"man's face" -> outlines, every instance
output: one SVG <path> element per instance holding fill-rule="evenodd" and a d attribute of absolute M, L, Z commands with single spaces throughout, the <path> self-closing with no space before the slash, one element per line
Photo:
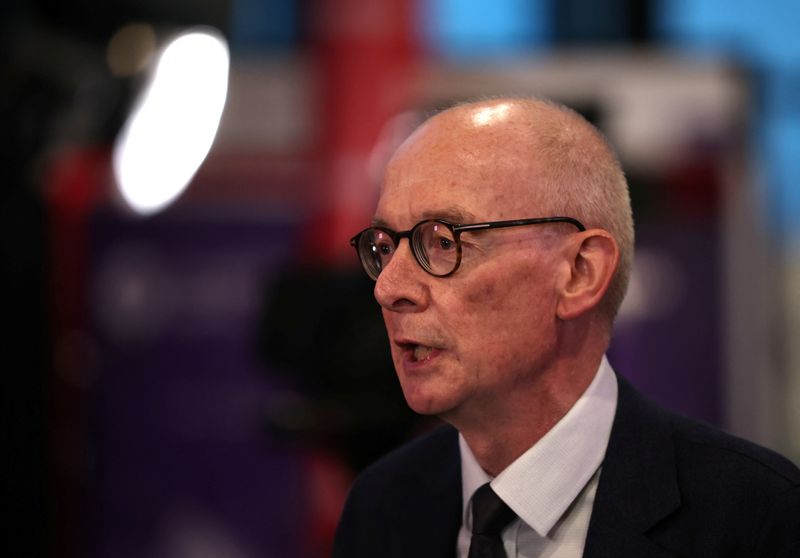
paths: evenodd
<path fill-rule="evenodd" d="M 451 277 L 439 278 L 429 275 L 415 261 L 407 241 L 402 241 L 395 255 L 376 281 L 375 296 L 381 305 L 397 373 L 409 407 L 420 413 L 439 415 L 454 422 L 497 416 L 494 410 L 540 388 L 541 373 L 547 368 L 556 342 L 556 268 L 560 265 L 558 236 L 550 235 L 546 227 L 532 226 L 462 234 L 463 257 L 459 270 Z M 467 115 L 434 120 L 412 136 L 389 163 L 374 221 L 395 230 L 406 230 L 425 218 L 443 218 L 455 224 L 543 216 L 547 211 L 536 201 L 537 175 L 541 176 L 540 164 L 506 125 L 475 127 L 474 119 Z"/>

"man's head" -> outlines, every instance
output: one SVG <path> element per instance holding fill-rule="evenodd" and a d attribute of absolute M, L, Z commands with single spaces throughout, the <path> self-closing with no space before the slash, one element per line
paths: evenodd
<path fill-rule="evenodd" d="M 516 405 L 530 405 L 533 396 L 575 400 L 566 386 L 584 381 L 576 375 L 589 361 L 595 367 L 607 345 L 614 315 L 624 295 L 632 257 L 633 229 L 627 187 L 614 153 L 597 131 L 575 112 L 544 101 L 527 99 L 500 99 L 460 105 L 436 115 L 417 129 L 396 152 L 387 166 L 374 224 L 396 231 L 406 231 L 424 219 L 441 219 L 456 224 L 561 216 L 577 219 L 589 230 L 581 231 L 570 223 L 538 224 L 461 233 L 462 260 L 455 274 L 439 278 L 423 270 L 413 255 L 409 242 L 401 240 L 376 279 L 375 295 L 383 311 L 397 373 L 409 405 L 418 412 L 437 414 L 456 424 L 514 415 Z"/>

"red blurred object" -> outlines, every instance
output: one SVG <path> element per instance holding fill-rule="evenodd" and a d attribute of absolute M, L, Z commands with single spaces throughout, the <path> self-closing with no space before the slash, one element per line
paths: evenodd
<path fill-rule="evenodd" d="M 110 174 L 110 151 L 105 147 L 66 150 L 52 163 L 45 181 L 51 244 L 48 300 L 51 330 L 50 378 L 46 385 L 49 423 L 56 426 L 50 434 L 49 445 L 54 508 L 50 510 L 53 533 L 52 549 L 59 557 L 79 556 L 81 485 L 85 469 L 87 412 L 85 390 L 89 368 L 86 343 L 87 309 L 86 299 L 89 240 L 88 223 L 93 211 L 108 201 L 107 178 Z"/>
<path fill-rule="evenodd" d="M 309 230 L 308 240 L 318 263 L 329 264 L 353 258 L 347 240 L 369 222 L 377 197 L 377 185 L 373 183 L 368 172 L 369 159 L 382 128 L 390 118 L 407 107 L 418 50 L 413 42 L 412 29 L 414 3 L 403 0 L 331 0 L 316 3 L 316 56 L 321 83 L 320 94 L 323 122 L 319 146 L 318 207 L 319 211 Z"/>

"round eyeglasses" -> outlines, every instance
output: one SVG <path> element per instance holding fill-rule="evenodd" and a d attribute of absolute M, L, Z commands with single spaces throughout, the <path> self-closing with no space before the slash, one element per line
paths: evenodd
<path fill-rule="evenodd" d="M 461 262 L 462 250 L 460 236 L 462 232 L 488 229 L 552 223 L 569 223 L 581 231 L 587 230 L 581 222 L 571 217 L 546 217 L 470 224 L 455 224 L 439 219 L 422 220 L 409 230 L 397 232 L 384 227 L 370 227 L 360 232 L 350 240 L 350 244 L 355 248 L 364 269 L 371 279 L 376 280 L 382 271 L 389 263 L 403 238 L 409 239 L 411 249 L 417 263 L 428 273 L 437 277 L 445 277 L 453 274 L 458 268 Z"/>

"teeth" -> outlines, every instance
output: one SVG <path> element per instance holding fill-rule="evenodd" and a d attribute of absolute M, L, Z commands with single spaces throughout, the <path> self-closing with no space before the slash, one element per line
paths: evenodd
<path fill-rule="evenodd" d="M 415 360 L 424 360 L 430 357 L 430 353 L 434 350 L 430 347 L 420 345 L 416 345 L 413 351 L 413 355 Z"/>

